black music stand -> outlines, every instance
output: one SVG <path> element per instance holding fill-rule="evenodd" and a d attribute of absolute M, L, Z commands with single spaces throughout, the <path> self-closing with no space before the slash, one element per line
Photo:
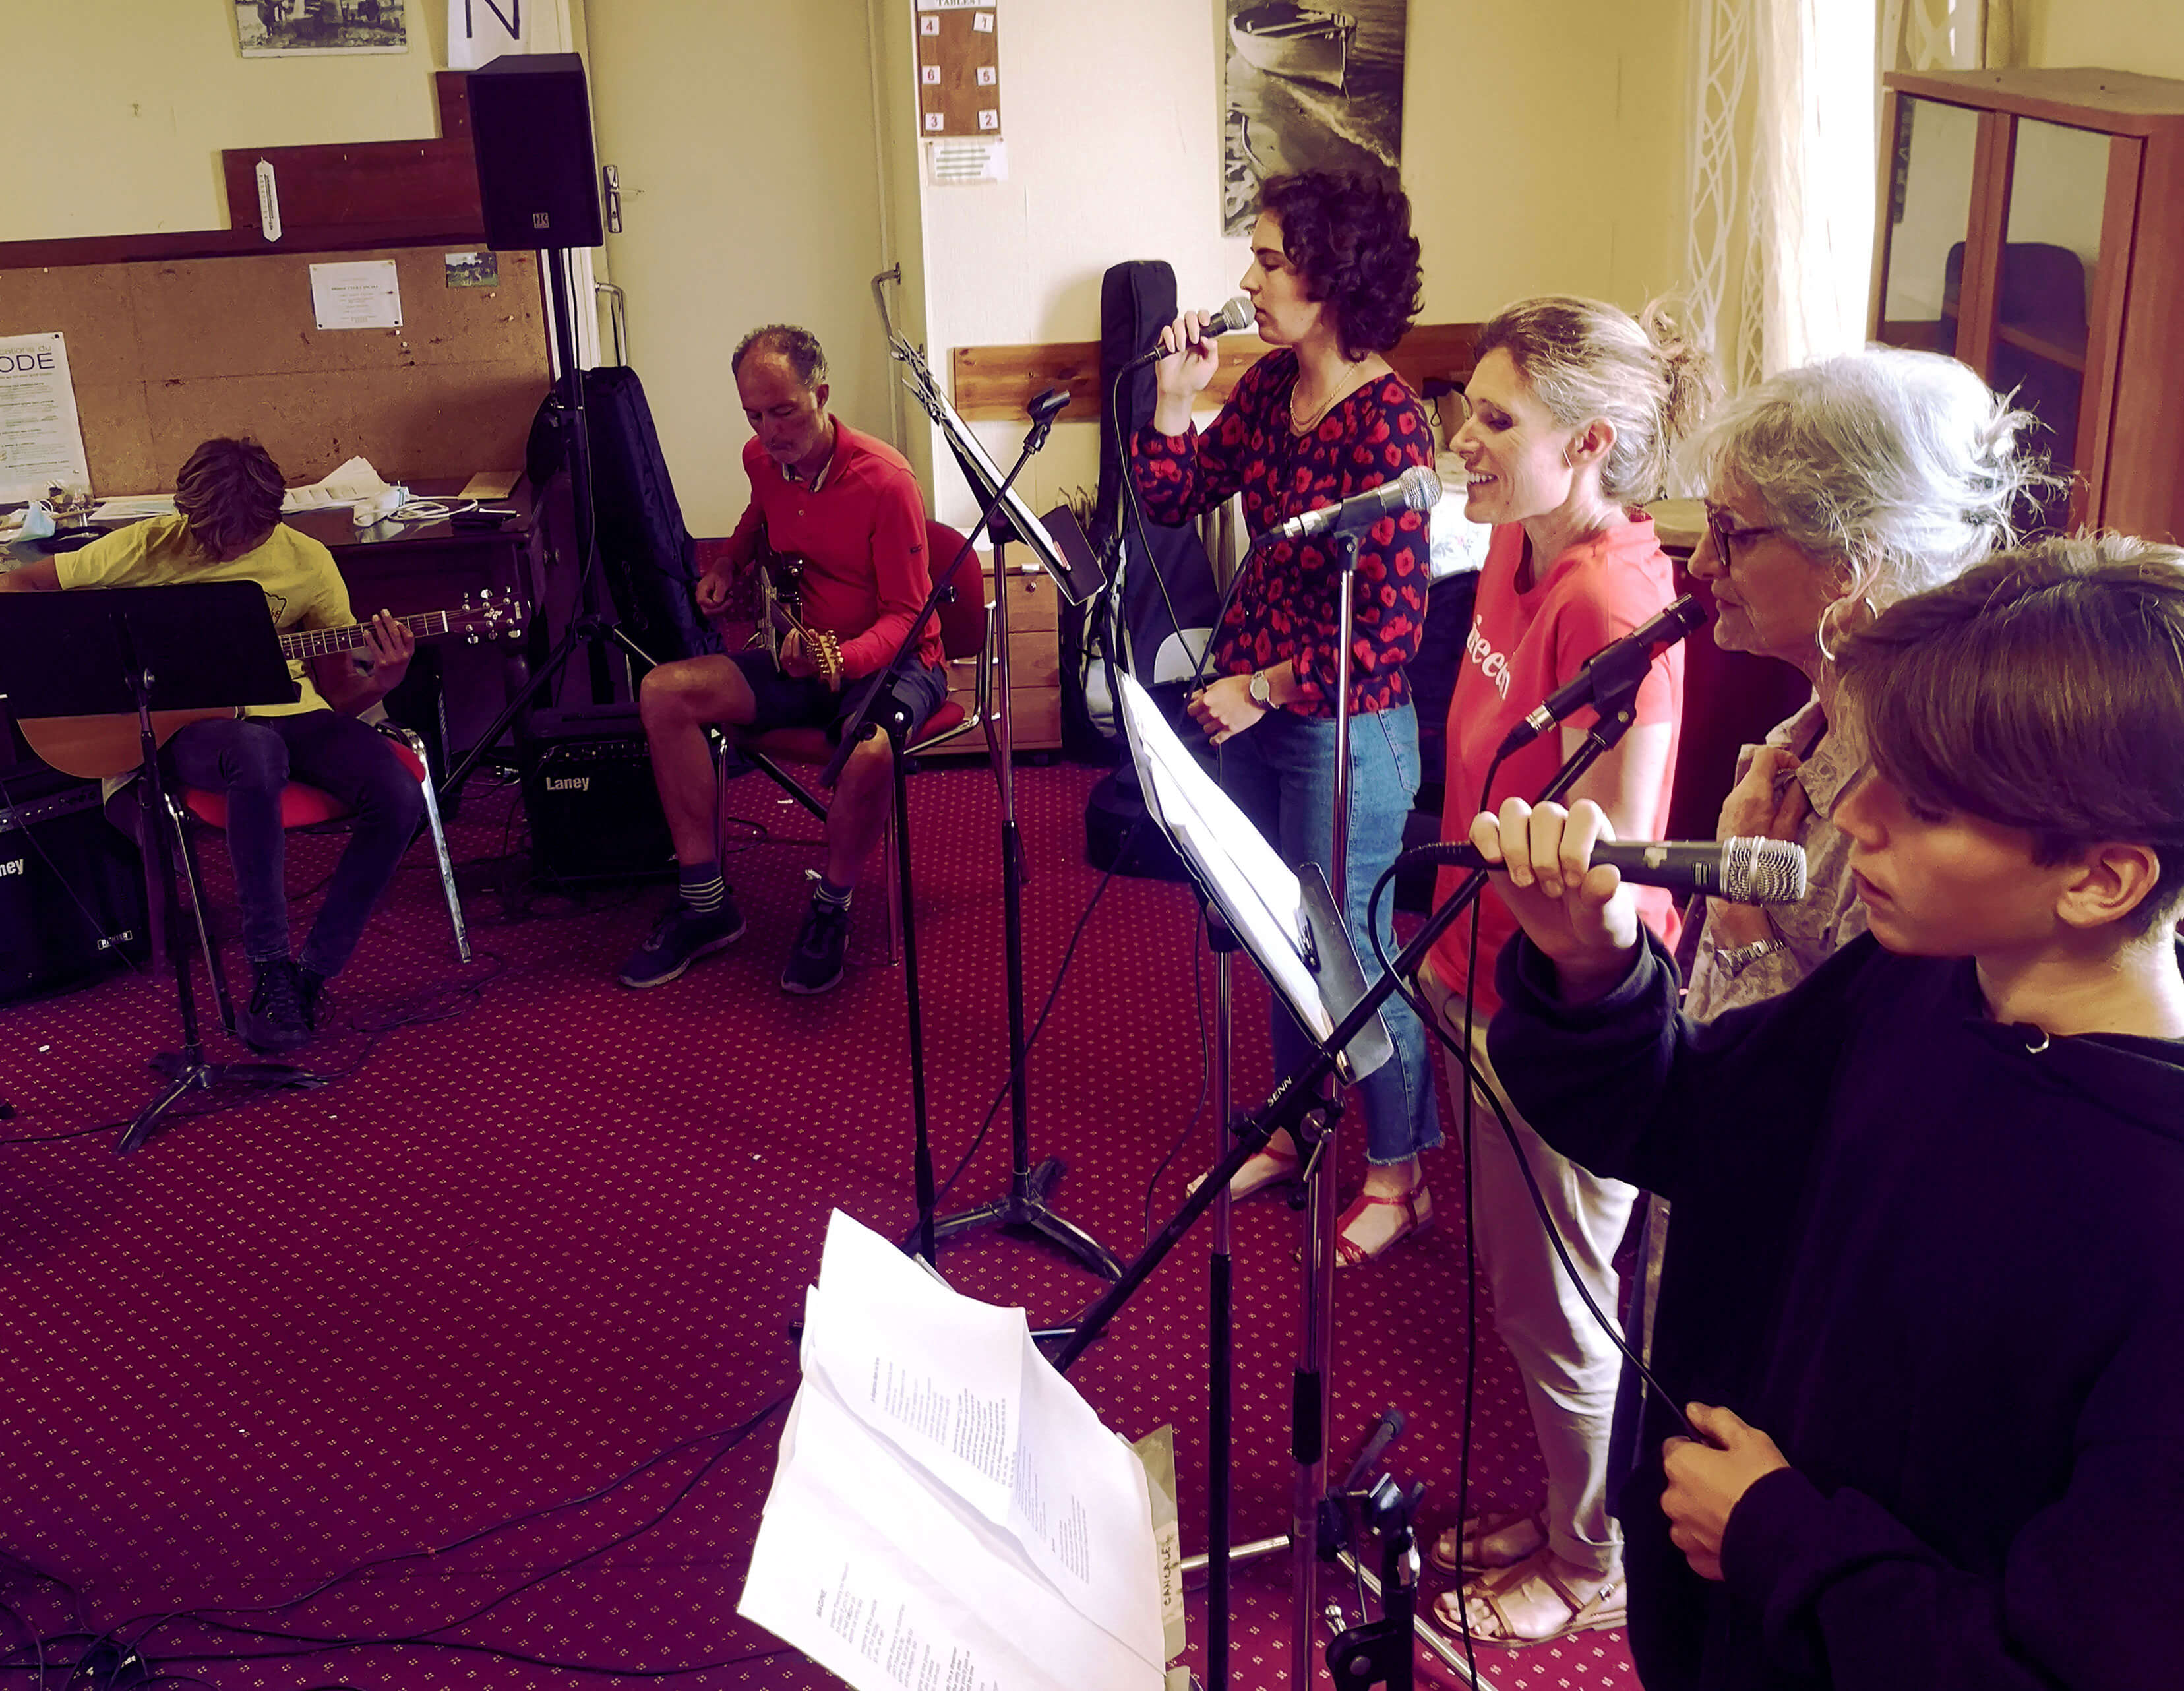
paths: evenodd
<path fill-rule="evenodd" d="M 324 1078 L 296 1064 L 209 1063 L 202 1046 L 187 949 L 175 945 L 170 910 L 174 868 L 154 713 L 292 702 L 298 695 L 260 586 L 250 581 L 236 581 L 9 596 L 0 601 L 0 694 L 15 717 L 134 715 L 139 728 L 148 902 L 175 977 L 183 1042 L 180 1052 L 163 1052 L 153 1061 L 170 1083 L 133 1121 L 115 1147 L 125 1156 L 152 1136 L 162 1115 L 188 1091 L 231 1081 L 250 1086 L 318 1085 Z"/>

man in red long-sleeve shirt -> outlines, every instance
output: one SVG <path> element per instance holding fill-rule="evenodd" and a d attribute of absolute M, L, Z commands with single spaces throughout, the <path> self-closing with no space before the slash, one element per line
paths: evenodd
<path fill-rule="evenodd" d="M 732 362 L 738 397 L 755 436 L 743 452 L 753 494 L 721 561 L 697 582 L 696 601 L 710 615 L 725 609 L 733 580 L 753 566 L 760 543 L 800 561 L 799 631 L 783 636 L 778 661 L 761 649 L 670 661 L 644 677 L 639 700 L 654 769 L 679 862 L 679 897 L 618 976 L 627 986 L 654 987 L 680 976 L 694 961 L 738 939 L 746 926 L 722 878 L 716 829 L 716 776 L 703 730 L 717 723 L 732 735 L 793 726 L 821 726 L 838 738 L 861 706 L 931 592 L 922 497 L 905 459 L 887 444 L 853 430 L 828 414 L 825 356 L 808 330 L 771 325 L 744 338 Z M 884 823 L 891 789 L 890 742 L 875 734 L 849 754 L 826 819 L 827 863 L 781 979 L 784 991 L 816 994 L 839 982 L 848 938 L 850 895 Z M 938 622 L 928 621 L 913 661 L 894 688 L 916 728 L 946 696 Z"/>

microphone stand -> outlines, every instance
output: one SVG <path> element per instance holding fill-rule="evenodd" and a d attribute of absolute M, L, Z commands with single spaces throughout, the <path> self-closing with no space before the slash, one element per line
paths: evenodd
<path fill-rule="evenodd" d="M 1337 1058 L 1405 979 L 1413 976 L 1439 937 L 1485 891 L 1488 872 L 1476 869 L 1435 912 L 1301 1067 L 1284 1076 L 1256 1110 L 1234 1125 L 1228 1150 L 1146 1248 L 1126 1267 L 1119 1281 L 1086 1310 L 1055 1356 L 1056 1368 L 1065 1372 L 1081 1356 L 1205 1211 L 1227 1193 L 1229 1180 L 1279 1131 L 1289 1130 L 1312 1155 L 1321 1141 L 1306 1121 L 1327 1108 L 1322 1090 L 1335 1074 Z M 1535 802 L 1544 803 L 1563 797 L 1597 760 L 1617 744 L 1635 721 L 1636 684 L 1598 700 L 1599 718 Z M 1320 1407 L 1301 1384 L 1294 1400 L 1294 1448 L 1304 1461 L 1308 1420 Z M 1209 1606 L 1209 1661 L 1227 1662 L 1229 1617 L 1225 1609 Z M 1306 1673 L 1291 1683 L 1309 1685 L 1311 1610 L 1302 1610 L 1293 1618 Z M 1316 1515 L 1299 1553 L 1318 1555 L 1323 1534 Z M 1209 1467 L 1231 1463 L 1228 1449 L 1209 1451 Z M 1444 1655 L 1444 1660 L 1461 1669 L 1461 1658 Z M 1219 1393 L 1225 1384 L 1217 1375 L 1212 1388 Z M 1219 1680 L 1213 1680 L 1211 1691 L 1223 1691 Z"/>

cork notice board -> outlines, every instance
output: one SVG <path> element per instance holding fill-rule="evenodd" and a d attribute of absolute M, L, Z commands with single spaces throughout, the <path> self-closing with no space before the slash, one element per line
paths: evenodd
<path fill-rule="evenodd" d="M 101 494 L 170 491 L 177 468 L 199 440 L 221 434 L 250 434 L 269 449 L 291 484 L 315 480 L 354 455 L 363 455 L 391 482 L 520 466 L 530 423 L 549 382 L 536 255 L 502 252 L 497 287 L 448 287 L 443 251 L 429 247 L 343 254 L 275 254 L 0 271 L 0 334 L 58 331 L 65 336 L 93 490 Z M 391 260 L 398 265 L 404 325 L 394 330 L 318 330 L 315 325 L 309 266 L 344 258 Z"/>
<path fill-rule="evenodd" d="M 926 137 L 971 137 L 997 138 L 1001 134 L 996 0 L 916 0 L 917 47 L 922 135 Z"/>

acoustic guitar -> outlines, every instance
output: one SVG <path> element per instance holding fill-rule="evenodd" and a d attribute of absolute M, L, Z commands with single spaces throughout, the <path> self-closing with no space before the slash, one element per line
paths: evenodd
<path fill-rule="evenodd" d="M 124 774 L 142 766 L 140 725 L 135 714 L 125 713 L 22 718 L 15 725 L 36 756 L 64 773 L 88 779 Z M 475 602 L 468 594 L 458 607 L 397 618 L 420 641 L 461 635 L 475 644 L 488 637 L 519 637 L 524 629 L 525 611 L 515 600 L 494 598 L 492 589 L 481 589 Z M 278 636 L 284 657 L 298 661 L 353 650 L 365 645 L 370 625 L 361 623 L 332 628 L 301 630 Z M 152 725 L 156 741 L 163 745 L 175 733 L 192 722 L 239 714 L 230 708 L 152 712 Z"/>

